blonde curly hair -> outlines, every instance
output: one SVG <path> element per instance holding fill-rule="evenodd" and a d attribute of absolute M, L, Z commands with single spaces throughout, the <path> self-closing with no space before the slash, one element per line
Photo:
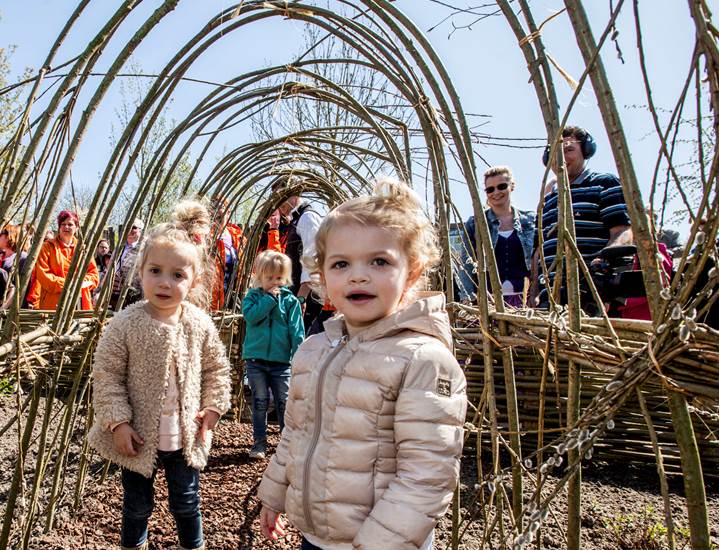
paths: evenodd
<path fill-rule="evenodd" d="M 321 273 L 327 253 L 326 247 L 328 235 L 335 227 L 353 223 L 362 226 L 372 226 L 390 230 L 402 244 L 411 270 L 422 273 L 436 266 L 440 259 L 437 233 L 422 208 L 420 199 L 407 184 L 393 178 L 383 178 L 378 180 L 371 195 L 357 197 L 342 204 L 327 215 L 319 227 L 315 239 L 316 248 L 313 255 L 303 257 L 303 264 L 314 274 Z"/>
<path fill-rule="evenodd" d="M 196 282 L 186 298 L 192 303 L 205 309 L 209 308 L 210 294 L 210 281 L 213 273 L 211 260 L 208 250 L 208 242 L 211 230 L 211 216 L 206 206 L 198 200 L 190 199 L 182 201 L 175 206 L 171 215 L 171 221 L 159 224 L 150 229 L 143 240 L 139 254 L 139 261 L 138 268 L 141 274 L 150 250 L 155 246 L 189 246 L 197 253 L 193 255 L 193 275 Z"/>

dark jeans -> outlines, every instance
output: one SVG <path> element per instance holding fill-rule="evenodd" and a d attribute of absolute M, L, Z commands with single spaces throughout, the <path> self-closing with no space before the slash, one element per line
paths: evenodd
<path fill-rule="evenodd" d="M 291 370 L 289 364 L 260 360 L 248 360 L 246 364 L 246 370 L 249 383 L 252 393 L 252 412 L 254 448 L 265 451 L 266 442 L 267 420 L 267 412 L 269 405 L 269 390 L 271 389 L 276 407 L 280 430 L 284 429 L 284 416 L 289 387 Z"/>
<path fill-rule="evenodd" d="M 313 544 L 303 537 L 301 542 L 301 546 L 300 550 L 322 550 L 321 548 Z"/>
<path fill-rule="evenodd" d="M 186 462 L 181 449 L 172 452 L 158 451 L 157 462 L 163 466 L 168 486 L 169 508 L 175 519 L 180 546 L 189 549 L 200 548 L 203 544 L 202 523 L 200 509 L 199 480 L 199 470 L 190 467 Z M 123 468 L 122 473 L 122 482 L 124 490 L 121 545 L 127 547 L 136 547 L 144 543 L 148 535 L 147 531 L 148 521 L 154 506 L 154 483 L 157 469 L 154 470 L 151 478 L 147 478 L 140 474 Z"/>

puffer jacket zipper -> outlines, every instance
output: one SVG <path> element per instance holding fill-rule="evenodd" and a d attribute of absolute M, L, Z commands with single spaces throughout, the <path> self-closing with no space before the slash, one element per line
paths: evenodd
<path fill-rule="evenodd" d="M 332 343 L 333 350 L 329 355 L 320 368 L 315 399 L 315 424 L 312 438 L 309 446 L 304 465 L 303 484 L 303 508 L 306 522 L 311 531 L 314 532 L 314 527 L 311 515 L 309 499 L 309 472 L 311 464 L 311 460 L 317 445 L 321 431 L 322 415 L 322 397 L 324 386 L 324 381 L 327 369 L 331 363 L 343 348 L 347 341 L 347 337 L 345 334 L 341 339 Z"/>

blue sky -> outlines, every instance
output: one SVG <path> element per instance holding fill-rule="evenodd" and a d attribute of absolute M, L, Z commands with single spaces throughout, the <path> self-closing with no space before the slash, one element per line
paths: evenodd
<path fill-rule="evenodd" d="M 457 16 L 427 34 L 446 66 L 460 94 L 466 112 L 488 115 L 481 130 L 496 137 L 543 138 L 544 126 L 521 51 L 504 18 L 500 14 L 450 34 L 452 21 L 458 25 L 470 23 L 471 16 Z M 693 30 L 686 3 L 673 0 L 645 0 L 639 3 L 654 98 L 659 108 L 672 109 L 685 79 L 693 45 Z M 620 44 L 626 63 L 618 61 L 613 43 L 606 45 L 603 55 L 643 189 L 648 191 L 659 148 L 648 111 L 638 106 L 646 104 L 639 66 L 631 2 L 626 2 L 618 26 Z M 224 40 L 190 70 L 189 76 L 221 82 L 235 75 L 264 66 L 289 61 L 302 42 L 302 25 L 295 21 L 260 22 Z M 66 0 L 33 0 L 31 9 L 20 0 L 1 0 L 0 5 L 0 46 L 13 45 L 17 48 L 11 60 L 16 74 L 26 67 L 38 68 L 74 5 Z M 236 3 L 223 0 L 181 0 L 179 6 L 157 27 L 135 56 L 147 74 L 158 71 L 180 45 L 214 15 Z M 513 168 L 518 184 L 513 201 L 519 208 L 534 209 L 539 195 L 539 185 L 543 170 L 539 151 L 480 144 L 475 150 L 491 164 L 508 164 Z M 118 98 L 116 85 L 99 111 L 73 167 L 73 180 L 91 186 L 106 163 L 110 147 L 108 138 Z M 578 80 L 583 66 L 566 13 L 546 25 L 543 36 L 548 51 L 566 71 Z M 601 171 L 616 171 L 591 87 L 586 87 L 569 121 L 587 127 L 600 145 L 591 167 Z M 67 60 L 85 46 L 92 30 L 105 21 L 119 2 L 96 1 L 91 4 L 57 59 Z M 449 14 L 445 8 L 428 0 L 397 0 L 394 4 L 410 16 L 425 32 Z M 102 65 L 107 67 L 128 36 L 129 28 L 134 28 L 161 3 L 156 0 L 144 0 L 105 54 Z M 170 116 L 180 119 L 210 88 L 199 84 L 185 85 L 173 100 Z M 585 1 L 597 37 L 602 30 L 609 14 L 609 0 Z M 530 3 L 539 22 L 563 7 L 559 1 L 538 0 Z M 466 187 L 455 184 L 452 196 L 464 218 L 471 212 Z M 556 72 L 555 81 L 563 109 L 573 92 Z M 450 0 L 454 5 L 477 5 L 478 1 Z M 690 150 L 686 147 L 681 153 L 689 160 Z M 229 148 L 240 143 L 226 143 Z"/>

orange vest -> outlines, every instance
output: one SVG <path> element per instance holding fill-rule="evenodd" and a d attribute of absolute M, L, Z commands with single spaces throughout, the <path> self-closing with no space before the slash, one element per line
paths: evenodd
<path fill-rule="evenodd" d="M 215 257 L 215 276 L 212 290 L 211 309 L 214 311 L 219 310 L 224 308 L 226 299 L 224 289 L 225 269 L 226 265 L 225 260 L 225 245 L 220 235 L 216 242 Z M 237 252 L 239 264 L 242 255 L 244 242 L 242 229 L 238 225 L 228 223 L 226 227 L 230 235 L 233 246 Z"/>
<path fill-rule="evenodd" d="M 42 247 L 33 271 L 39 291 L 39 297 L 37 301 L 37 309 L 52 310 L 56 309 L 70 266 L 77 242 L 76 238 L 67 246 L 55 238 L 44 243 Z M 92 310 L 92 291 L 99 285 L 99 274 L 95 261 L 91 260 L 83 280 L 83 286 L 81 292 L 81 310 Z"/>

